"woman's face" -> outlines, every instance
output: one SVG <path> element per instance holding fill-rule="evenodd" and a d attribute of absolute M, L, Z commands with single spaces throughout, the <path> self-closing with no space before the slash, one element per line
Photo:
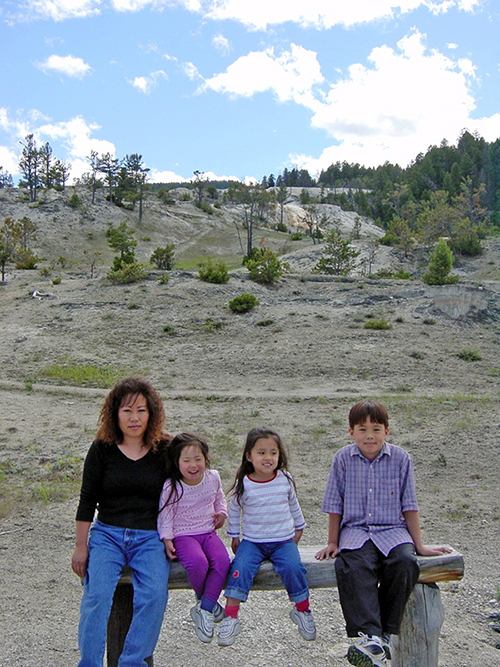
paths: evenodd
<path fill-rule="evenodd" d="M 129 395 L 124 398 L 118 410 L 118 425 L 123 435 L 124 439 L 131 438 L 143 438 L 147 428 L 149 417 L 149 411 L 146 398 L 140 393 L 135 395 Z"/>

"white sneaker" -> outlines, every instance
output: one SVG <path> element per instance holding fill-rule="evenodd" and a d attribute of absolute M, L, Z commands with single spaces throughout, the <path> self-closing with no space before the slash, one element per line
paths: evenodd
<path fill-rule="evenodd" d="M 293 622 L 297 624 L 299 633 L 303 639 L 310 641 L 316 639 L 316 626 L 311 612 L 300 612 L 294 607 L 290 612 L 290 617 Z"/>
<path fill-rule="evenodd" d="M 350 646 L 347 655 L 348 662 L 357 667 L 387 667 L 386 654 L 380 637 L 373 635 L 366 635 L 360 632 L 359 634 L 360 638 L 356 643 Z"/>
<path fill-rule="evenodd" d="M 392 660 L 393 645 L 392 640 L 392 635 L 388 633 L 382 633 L 381 641 L 386 655 L 386 660 Z"/>
<path fill-rule="evenodd" d="M 201 602 L 198 602 L 190 611 L 191 617 L 195 624 L 195 630 L 198 637 L 202 642 L 207 643 L 211 642 L 214 634 L 214 616 L 211 612 L 201 609 Z"/>
<path fill-rule="evenodd" d="M 221 623 L 219 628 L 218 639 L 218 646 L 229 646 L 233 644 L 237 636 L 241 630 L 241 626 L 238 618 L 234 618 L 229 616 L 225 616 Z"/>
<path fill-rule="evenodd" d="M 225 611 L 223 607 L 217 602 L 215 607 L 213 611 L 214 621 L 215 623 L 219 623 L 224 619 L 225 615 Z"/>

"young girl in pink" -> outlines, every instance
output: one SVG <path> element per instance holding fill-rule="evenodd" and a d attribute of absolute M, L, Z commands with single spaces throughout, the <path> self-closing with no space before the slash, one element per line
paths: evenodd
<path fill-rule="evenodd" d="M 167 556 L 171 559 L 178 559 L 186 570 L 189 581 L 197 596 L 197 604 L 190 610 L 197 636 L 202 642 L 211 642 L 214 632 L 214 622 L 220 622 L 224 617 L 224 611 L 217 601 L 224 586 L 229 566 L 229 554 L 215 531 L 222 527 L 227 516 L 226 500 L 217 471 L 210 469 L 207 443 L 201 436 L 191 433 L 182 433 L 172 438 L 167 451 L 167 478 L 161 494 L 158 521 L 158 532 L 165 545 Z"/>

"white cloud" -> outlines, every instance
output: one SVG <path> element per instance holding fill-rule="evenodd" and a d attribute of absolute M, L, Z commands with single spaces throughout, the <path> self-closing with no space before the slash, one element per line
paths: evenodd
<path fill-rule="evenodd" d="M 316 108 L 316 102 L 312 92 L 313 88 L 324 81 L 317 58 L 317 54 L 292 43 L 290 51 L 284 51 L 279 56 L 275 56 L 274 49 L 270 48 L 260 52 L 253 52 L 238 59 L 227 68 L 226 72 L 217 75 L 204 81 L 198 92 L 211 90 L 234 97 L 240 96 L 249 97 L 259 92 L 272 91 L 280 102 L 293 100 L 310 108 Z"/>
<path fill-rule="evenodd" d="M 186 62 L 181 65 L 181 68 L 183 72 L 190 80 L 194 80 L 196 78 L 202 78 L 198 71 L 198 70 L 195 65 L 191 62 Z"/>
<path fill-rule="evenodd" d="M 54 123 L 48 121 L 40 125 L 40 120 L 46 120 L 45 116 L 37 110 L 32 110 L 27 114 L 29 121 L 18 117 L 14 120 L 10 118 L 8 109 L 0 107 L 0 129 L 9 137 L 8 146 L 0 146 L 0 165 L 5 160 L 4 168 L 14 174 L 19 173 L 18 164 L 20 150 L 19 141 L 23 141 L 27 134 L 33 134 L 39 146 L 49 139 L 55 154 L 61 159 L 68 160 L 71 164 L 71 179 L 77 178 L 90 168 L 86 158 L 93 149 L 99 154 L 109 153 L 114 156 L 116 151 L 114 144 L 106 140 L 97 139 L 92 137 L 93 133 L 101 127 L 95 123 L 87 123 L 82 116 L 77 116 L 67 121 Z"/>
<path fill-rule="evenodd" d="M 149 95 L 152 89 L 156 88 L 159 84 L 160 79 L 169 80 L 167 75 L 164 71 L 160 70 L 159 71 L 153 72 L 148 76 L 136 77 L 132 80 L 127 79 L 127 81 L 133 85 L 137 89 L 144 94 Z"/>
<path fill-rule="evenodd" d="M 45 73 L 56 72 L 70 77 L 81 78 L 91 72 L 92 68 L 81 58 L 72 56 L 71 55 L 65 56 L 52 55 L 43 62 L 34 64 Z"/>
<path fill-rule="evenodd" d="M 301 0 L 236 0 L 107 0 L 34 0 L 25 0 L 20 13 L 15 16 L 18 20 L 37 18 L 45 18 L 57 21 L 74 18 L 83 18 L 100 13 L 100 7 L 108 3 L 116 12 L 137 12 L 150 7 L 155 10 L 162 10 L 165 6 L 180 5 L 190 12 L 201 14 L 204 19 L 237 21 L 252 29 L 267 29 L 269 26 L 292 22 L 304 27 L 312 27 L 327 29 L 335 25 L 352 26 L 393 17 L 398 14 L 408 13 L 423 6 L 433 13 L 445 13 L 455 8 L 464 11 L 471 12 L 480 7 L 483 0 L 349 0 L 309 0 L 306 4 Z"/>
<path fill-rule="evenodd" d="M 154 183 L 181 183 L 190 184 L 195 180 L 195 176 L 188 178 L 180 176 L 174 172 L 168 170 L 162 171 L 154 169 L 151 169 L 149 176 L 150 176 L 150 181 Z M 208 180 L 223 181 L 241 181 L 236 176 L 218 175 L 211 171 L 203 173 L 203 178 Z"/>
<path fill-rule="evenodd" d="M 310 0 L 306 3 L 302 0 L 251 0 L 181 0 L 186 8 L 202 13 L 207 18 L 215 20 L 233 20 L 255 29 L 265 29 L 269 26 L 292 22 L 305 27 L 313 27 L 327 29 L 335 25 L 349 26 L 390 18 L 399 13 L 407 13 L 426 6 L 432 12 L 445 12 L 455 7 L 467 11 L 471 11 L 480 4 L 480 0 L 349 0 Z"/>
<path fill-rule="evenodd" d="M 100 13 L 101 0 L 27 0 L 22 8 L 23 14 L 17 18 L 34 18 L 51 19 L 57 22 L 67 19 L 76 18 L 85 18 Z"/>
<path fill-rule="evenodd" d="M 223 55 L 228 55 L 232 50 L 230 42 L 226 37 L 219 33 L 212 38 L 212 44 L 216 50 L 220 52 Z"/>
<path fill-rule="evenodd" d="M 47 137 L 53 140 L 56 140 L 64 145 L 67 151 L 68 158 L 71 163 L 71 180 L 79 177 L 85 172 L 89 170 L 89 164 L 86 159 L 93 150 L 100 154 L 110 153 L 114 157 L 116 150 L 114 144 L 106 140 L 101 140 L 90 137 L 95 130 L 100 129 L 100 126 L 94 123 L 88 124 L 81 115 L 69 120 L 69 121 L 43 125 L 36 132 L 36 136 Z"/>
<path fill-rule="evenodd" d="M 3 169 L 11 174 L 17 173 L 19 169 L 18 162 L 19 164 L 19 156 L 6 146 L 0 146 L 0 167 L 3 167 Z"/>
<path fill-rule="evenodd" d="M 179 175 L 172 171 L 167 170 L 161 171 L 153 168 L 149 173 L 149 180 L 153 183 L 190 183 L 190 179 L 187 179 Z"/>
<path fill-rule="evenodd" d="M 324 100 L 317 100 L 317 108 L 312 117 L 312 127 L 325 130 L 337 144 L 324 150 L 320 158 L 316 159 L 306 156 L 293 156 L 294 162 L 309 169 L 314 173 L 338 160 L 361 163 L 368 166 L 381 164 L 387 160 L 405 166 L 430 145 L 439 144 L 443 138 L 455 143 L 462 129 L 476 123 L 470 117 L 476 105 L 468 87 L 470 79 L 474 77 L 474 66 L 467 60 L 453 61 L 436 50 L 426 51 L 424 35 L 416 31 L 399 41 L 397 51 L 385 46 L 375 48 L 369 56 L 369 67 L 358 63 L 351 66 L 347 75 L 332 85 Z M 488 123 L 484 119 L 481 124 L 486 127 Z M 491 124 L 498 126 L 498 119 Z"/>

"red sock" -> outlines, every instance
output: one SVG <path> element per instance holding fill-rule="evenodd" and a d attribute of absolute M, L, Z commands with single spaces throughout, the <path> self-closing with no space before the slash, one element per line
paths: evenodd
<path fill-rule="evenodd" d="M 228 617 L 237 618 L 238 613 L 239 609 L 239 606 L 226 606 L 225 609 L 225 616 Z"/>
<path fill-rule="evenodd" d="M 305 612 L 309 611 L 309 598 L 308 598 L 303 601 L 296 603 L 295 604 L 296 608 L 298 612 Z"/>

